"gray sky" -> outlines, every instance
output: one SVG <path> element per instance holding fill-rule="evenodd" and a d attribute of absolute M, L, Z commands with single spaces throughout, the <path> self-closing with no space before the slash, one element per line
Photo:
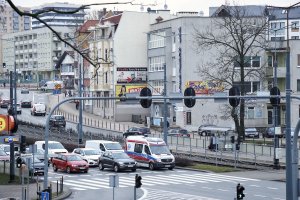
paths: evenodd
<path fill-rule="evenodd" d="M 136 0 L 133 2 L 139 3 L 143 2 L 145 4 L 144 9 L 145 11 L 149 7 L 153 9 L 163 9 L 165 2 L 166 1 L 169 10 L 171 10 L 171 13 L 175 13 L 179 11 L 203 11 L 205 16 L 207 16 L 209 7 L 216 6 L 220 6 L 226 2 L 227 2 L 231 5 L 262 5 L 283 6 L 287 6 L 292 5 L 300 1 L 300 0 L 236 0 L 234 1 L 230 0 Z M 45 3 L 62 2 L 66 2 L 78 4 L 100 3 L 119 2 L 127 2 L 132 0 L 37 0 L 12 0 L 16 5 L 30 7 L 37 6 Z M 140 6 L 124 5 L 115 5 L 111 6 L 102 6 L 114 10 L 119 10 L 119 11 L 123 10 L 140 11 Z M 158 6 L 148 6 L 147 4 L 152 4 L 156 2 Z M 100 9 L 103 7 L 93 8 L 91 9 Z"/>

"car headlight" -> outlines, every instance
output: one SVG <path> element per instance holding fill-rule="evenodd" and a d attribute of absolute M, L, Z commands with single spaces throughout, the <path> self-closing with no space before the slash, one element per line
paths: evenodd
<path fill-rule="evenodd" d="M 124 165 L 124 163 L 123 162 L 119 162 L 120 165 Z"/>
<path fill-rule="evenodd" d="M 76 167 L 78 166 L 73 164 L 72 167 Z"/>
<path fill-rule="evenodd" d="M 157 162 L 161 162 L 161 159 L 159 158 L 156 159 Z"/>

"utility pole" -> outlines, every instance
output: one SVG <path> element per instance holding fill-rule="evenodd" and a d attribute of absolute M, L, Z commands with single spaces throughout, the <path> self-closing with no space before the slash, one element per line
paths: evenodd
<path fill-rule="evenodd" d="M 14 162 L 15 158 L 14 157 L 14 142 L 11 142 L 10 145 L 10 161 L 11 159 L 10 168 L 10 182 L 14 182 L 15 178 L 15 171 L 14 166 L 15 168 Z M 10 109 L 14 112 L 13 105 L 13 85 L 14 87 L 13 81 L 14 83 L 13 78 L 13 73 L 14 72 L 10 71 Z M 13 113 L 11 113 L 13 114 L 15 114 Z"/>
<path fill-rule="evenodd" d="M 164 122 L 163 126 L 164 140 L 167 145 L 167 116 L 168 112 L 167 101 L 166 97 L 167 95 L 167 82 L 166 73 L 167 75 L 166 70 L 167 70 L 166 68 L 166 64 L 164 64 L 164 98 L 165 96 L 164 101 Z"/>
<path fill-rule="evenodd" d="M 83 143 L 82 136 L 83 138 L 82 127 L 82 123 L 83 105 L 82 106 L 83 101 L 81 99 L 79 102 L 79 116 L 78 133 L 78 145 L 82 144 Z M 78 64 L 79 68 L 79 74 L 78 87 L 78 91 L 79 97 L 82 97 L 82 70 L 83 72 L 82 67 L 81 57 L 79 54 L 78 60 L 79 66 Z"/>

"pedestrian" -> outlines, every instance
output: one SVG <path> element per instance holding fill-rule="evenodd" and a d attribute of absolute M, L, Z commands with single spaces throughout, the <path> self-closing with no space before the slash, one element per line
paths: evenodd
<path fill-rule="evenodd" d="M 66 98 L 67 94 L 67 91 L 66 90 L 64 92 Z"/>
<path fill-rule="evenodd" d="M 77 101 L 75 102 L 76 106 L 76 110 L 80 109 L 79 108 L 79 101 Z"/>
<path fill-rule="evenodd" d="M 73 91 L 69 90 L 69 97 L 72 97 L 72 92 Z"/>
<path fill-rule="evenodd" d="M 3 83 L 4 89 L 6 87 L 6 83 L 4 81 Z"/>

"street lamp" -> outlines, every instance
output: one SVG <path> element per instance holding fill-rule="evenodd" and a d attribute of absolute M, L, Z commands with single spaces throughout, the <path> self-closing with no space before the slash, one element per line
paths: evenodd
<path fill-rule="evenodd" d="M 290 57 L 289 36 L 289 29 L 287 29 L 287 36 L 286 67 L 286 199 L 290 200 L 294 200 L 298 199 L 298 174 L 299 174 L 298 170 L 298 166 L 297 165 L 297 169 L 293 168 L 292 161 L 297 161 L 299 160 L 295 158 L 296 154 L 292 156 L 291 139 L 291 90 L 290 69 Z M 277 8 L 281 9 L 285 12 L 286 16 L 287 26 L 289 26 L 289 11 L 300 3 L 300 2 L 297 3 L 287 7 L 268 6 L 266 7 L 273 8 Z M 297 146 L 297 142 L 294 142 L 294 148 L 296 144 Z"/>

